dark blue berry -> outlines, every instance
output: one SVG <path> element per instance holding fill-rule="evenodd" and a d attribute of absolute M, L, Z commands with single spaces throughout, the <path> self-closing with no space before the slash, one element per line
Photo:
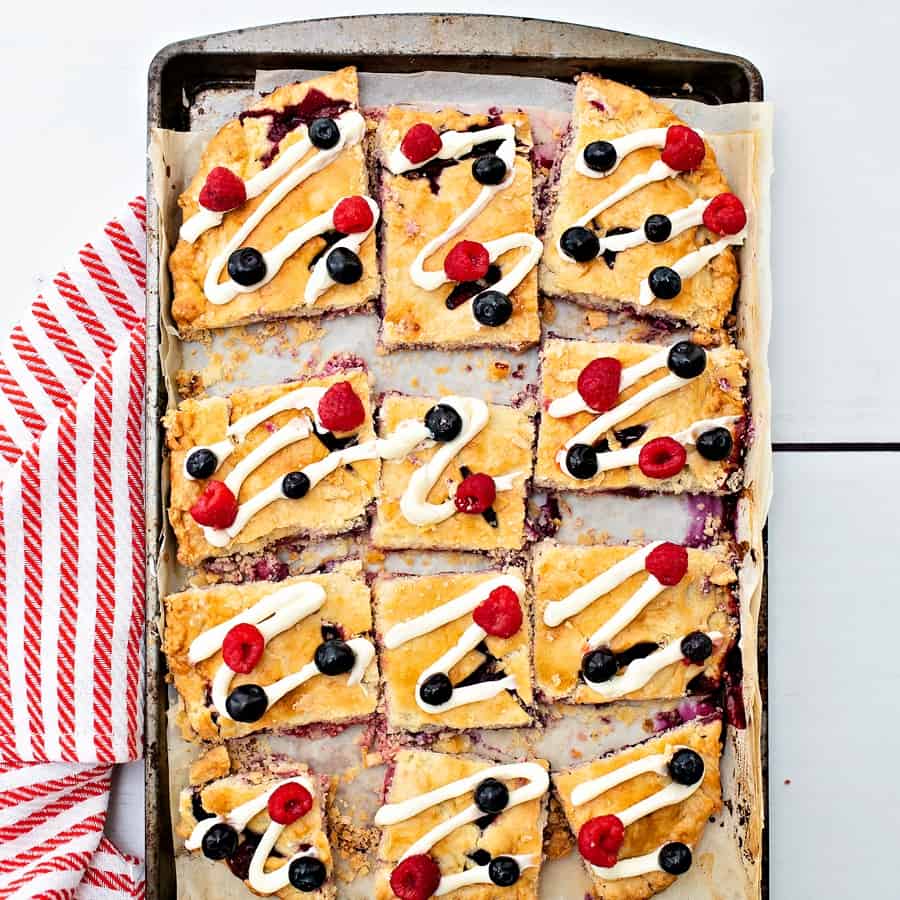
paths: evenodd
<path fill-rule="evenodd" d="M 324 642 L 317 647 L 314 656 L 314 662 L 319 671 L 326 675 L 339 675 L 349 672 L 355 664 L 355 655 L 352 649 L 345 641 L 335 639 Z"/>
<path fill-rule="evenodd" d="M 230 277 L 234 282 L 242 286 L 251 286 L 265 279 L 267 269 L 265 259 L 260 251 L 251 247 L 244 247 L 234 251 L 228 259 L 227 270 Z"/>
<path fill-rule="evenodd" d="M 335 282 L 346 285 L 355 283 L 362 277 L 363 271 L 362 263 L 356 253 L 345 247 L 337 247 L 328 254 L 326 261 L 326 267 L 329 275 Z"/>
<path fill-rule="evenodd" d="M 488 778 L 478 784 L 474 792 L 475 805 L 484 813 L 496 814 L 505 809 L 509 801 L 509 792 L 507 787 L 501 782 L 493 778 Z"/>
<path fill-rule="evenodd" d="M 591 478 L 598 473 L 598 463 L 597 454 L 592 446 L 585 444 L 574 444 L 566 453 L 566 466 L 570 474 L 574 477 L 582 480 Z"/>
<path fill-rule="evenodd" d="M 699 435 L 695 446 L 702 457 L 712 461 L 720 461 L 729 457 L 733 447 L 733 438 L 730 431 L 724 427 L 715 427 L 704 432 Z"/>
<path fill-rule="evenodd" d="M 309 126 L 308 133 L 311 143 L 316 147 L 320 149 L 330 149 L 337 145 L 340 138 L 340 131 L 335 121 L 330 118 L 325 117 L 314 119 Z"/>
<path fill-rule="evenodd" d="M 451 698 L 453 691 L 453 687 L 452 683 L 447 675 L 443 673 L 435 673 L 425 680 L 419 688 L 419 693 L 420 697 L 425 704 L 432 706 L 438 706 L 446 702 Z"/>
<path fill-rule="evenodd" d="M 694 378 L 703 373 L 707 364 L 707 354 L 703 347 L 690 341 L 685 340 L 674 344 L 670 349 L 667 360 L 667 366 L 673 374 L 685 379 Z"/>
<path fill-rule="evenodd" d="M 673 781 L 683 785 L 692 785 L 698 783 L 703 776 L 705 767 L 702 757 L 693 750 L 685 748 L 677 750 L 668 764 L 669 774 Z"/>
<path fill-rule="evenodd" d="M 618 664 L 615 654 L 607 648 L 599 648 L 585 654 L 582 660 L 581 670 L 585 679 L 592 682 L 597 683 L 608 681 L 616 675 L 618 668 Z"/>
<path fill-rule="evenodd" d="M 229 716 L 236 721 L 246 723 L 256 722 L 264 715 L 268 707 L 268 697 L 265 691 L 261 686 L 254 684 L 244 684 L 234 689 L 226 699 L 226 709 Z"/>
<path fill-rule="evenodd" d="M 513 311 L 512 301 L 506 294 L 493 290 L 488 290 L 478 295 L 473 302 L 473 315 L 480 324 L 491 327 L 499 327 L 509 320 Z"/>
<path fill-rule="evenodd" d="M 599 238 L 589 229 L 579 226 L 574 226 L 563 232 L 560 241 L 560 245 L 564 253 L 576 261 L 581 262 L 587 262 L 596 258 L 600 250 Z"/>
<path fill-rule="evenodd" d="M 484 185 L 496 185 L 501 183 L 507 175 L 507 165 L 498 155 L 492 153 L 481 156 L 474 160 L 472 167 L 472 173 L 475 180 Z"/>
<path fill-rule="evenodd" d="M 427 428 L 435 440 L 446 442 L 453 440 L 460 434 L 463 424 L 462 418 L 454 408 L 447 404 L 436 404 L 426 414 L 424 421 Z"/>
<path fill-rule="evenodd" d="M 613 144 L 604 140 L 599 140 L 589 143 L 584 149 L 584 159 L 587 167 L 594 171 L 605 172 L 613 168 L 617 160 L 617 152 Z"/>
<path fill-rule="evenodd" d="M 713 645 L 712 641 L 706 633 L 696 631 L 689 634 L 683 638 L 680 645 L 682 653 L 688 660 L 697 664 L 703 663 L 712 653 L 713 649 Z"/>
<path fill-rule="evenodd" d="M 654 214 L 647 218 L 644 225 L 644 232 L 648 241 L 654 243 L 660 243 L 666 241 L 670 237 L 672 230 L 672 225 L 671 221 L 667 216 L 660 214 Z"/>
<path fill-rule="evenodd" d="M 665 266 L 661 266 L 653 269 L 650 273 L 648 281 L 651 292 L 656 298 L 664 300 L 671 300 L 681 292 L 682 285 L 681 278 L 675 270 Z"/>
<path fill-rule="evenodd" d="M 228 859 L 227 864 L 233 875 L 242 880 L 246 880 L 249 876 L 249 871 L 252 860 L 259 843 L 259 836 L 255 835 L 250 832 L 244 832 L 244 840 L 239 846 L 235 853 Z"/>
<path fill-rule="evenodd" d="M 677 876 L 685 873 L 690 869 L 692 862 L 692 852 L 685 844 L 678 842 L 671 842 L 663 845 L 659 853 L 659 866 L 666 873 Z"/>
<path fill-rule="evenodd" d="M 520 876 L 520 868 L 516 860 L 508 856 L 497 856 L 490 863 L 488 869 L 488 875 L 492 882 L 498 886 L 503 887 L 511 886 L 517 882 Z"/>
<path fill-rule="evenodd" d="M 479 866 L 487 865 L 492 859 L 490 852 L 482 848 L 480 848 L 467 855 Z"/>
<path fill-rule="evenodd" d="M 293 471 L 286 474 L 282 481 L 282 492 L 287 499 L 299 499 L 305 496 L 308 492 L 310 488 L 310 481 L 308 476 L 302 471 Z"/>
<path fill-rule="evenodd" d="M 303 856 L 293 860 L 290 864 L 288 872 L 290 885 L 302 892 L 312 892 L 318 890 L 326 880 L 327 871 L 323 862 L 316 857 L 308 856 Z"/>
<path fill-rule="evenodd" d="M 186 469 L 189 475 L 195 479 L 205 479 L 211 477 L 215 472 L 218 466 L 218 458 L 212 451 L 207 448 L 197 448 L 188 455 L 186 462 Z"/>
<path fill-rule="evenodd" d="M 226 859 L 234 854 L 238 846 L 238 834 L 234 828 L 224 823 L 217 823 L 208 829 L 203 836 L 201 843 L 202 852 L 207 858 L 218 861 Z"/>

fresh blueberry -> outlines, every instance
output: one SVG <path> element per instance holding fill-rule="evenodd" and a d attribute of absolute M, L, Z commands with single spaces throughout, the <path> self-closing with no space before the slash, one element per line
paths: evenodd
<path fill-rule="evenodd" d="M 673 781 L 683 785 L 692 785 L 698 783 L 703 776 L 705 767 L 702 757 L 693 750 L 685 748 L 677 750 L 668 764 L 669 774 Z"/>
<path fill-rule="evenodd" d="M 428 411 L 424 420 L 426 427 L 431 433 L 435 440 L 446 442 L 452 441 L 461 433 L 463 422 L 459 413 L 451 406 L 447 404 L 437 404 Z"/>
<path fill-rule="evenodd" d="M 335 247 L 328 255 L 326 259 L 326 268 L 330 277 L 337 283 L 348 285 L 359 281 L 363 274 L 363 266 L 357 254 L 345 247 Z"/>
<path fill-rule="evenodd" d="M 647 218 L 644 225 L 644 232 L 648 241 L 652 243 L 660 243 L 666 241 L 670 237 L 672 230 L 672 225 L 671 221 L 667 216 L 660 214 L 654 214 Z"/>
<path fill-rule="evenodd" d="M 608 681 L 616 675 L 618 668 L 618 664 L 615 654 L 607 648 L 599 648 L 585 654 L 582 660 L 581 670 L 586 680 L 596 683 Z"/>
<path fill-rule="evenodd" d="M 716 427 L 700 433 L 695 446 L 702 457 L 712 461 L 720 461 L 729 457 L 733 447 L 733 439 L 730 431 L 724 427 Z"/>
<path fill-rule="evenodd" d="M 301 856 L 290 863 L 288 874 L 290 884 L 300 892 L 314 892 L 326 881 L 327 871 L 323 862 L 316 857 L 308 856 Z"/>
<path fill-rule="evenodd" d="M 424 703 L 430 706 L 439 706 L 446 702 L 451 698 L 453 691 L 453 687 L 452 683 L 447 675 L 443 673 L 435 673 L 425 680 L 421 685 L 419 689 L 419 693 L 420 697 Z"/>
<path fill-rule="evenodd" d="M 319 671 L 326 675 L 340 675 L 348 672 L 353 668 L 356 658 L 352 649 L 346 642 L 336 639 L 323 642 L 317 647 L 314 656 L 314 662 Z"/>
<path fill-rule="evenodd" d="M 616 163 L 617 159 L 617 152 L 614 145 L 610 142 L 603 140 L 600 140 L 589 143 L 584 149 L 584 160 L 587 167 L 594 171 L 601 172 L 606 172 L 612 169 Z"/>
<path fill-rule="evenodd" d="M 590 230 L 580 226 L 574 226 L 563 232 L 560 241 L 560 246 L 565 254 L 578 262 L 587 262 L 596 258 L 600 250 L 599 238 Z"/>
<path fill-rule="evenodd" d="M 713 649 L 713 645 L 712 641 L 707 634 L 699 631 L 695 631 L 685 636 L 682 640 L 680 645 L 682 653 L 688 660 L 694 663 L 699 664 L 703 663 L 712 653 Z"/>
<path fill-rule="evenodd" d="M 667 366 L 673 374 L 685 379 L 695 378 L 704 372 L 707 364 L 707 354 L 703 347 L 685 339 L 673 345 L 670 350 L 667 359 Z"/>
<path fill-rule="evenodd" d="M 498 185 L 504 180 L 507 174 L 507 165 L 497 154 L 486 154 L 475 159 L 472 166 L 472 173 L 475 180 L 484 185 Z"/>
<path fill-rule="evenodd" d="M 505 809 L 509 801 L 509 792 L 507 787 L 497 779 L 488 778 L 478 784 L 474 792 L 475 805 L 484 813 L 496 814 Z"/>
<path fill-rule="evenodd" d="M 188 455 L 186 462 L 186 471 L 193 479 L 205 479 L 211 477 L 215 472 L 218 466 L 218 459 L 214 452 L 206 448 L 197 448 Z"/>
<path fill-rule="evenodd" d="M 229 694 L 226 700 L 226 709 L 229 716 L 236 721 L 246 723 L 257 722 L 265 713 L 269 704 L 268 696 L 261 686 L 254 684 L 245 684 L 237 687 Z"/>
<path fill-rule="evenodd" d="M 509 856 L 496 856 L 490 863 L 488 867 L 488 874 L 491 881 L 498 886 L 503 887 L 511 886 L 517 882 L 520 876 L 520 868 L 516 860 Z"/>
<path fill-rule="evenodd" d="M 506 294 L 493 290 L 488 290 L 478 295 L 473 302 L 473 315 L 480 324 L 491 327 L 499 327 L 509 320 L 513 311 L 513 306 L 511 300 Z"/>
<path fill-rule="evenodd" d="M 677 876 L 685 873 L 690 869 L 692 862 L 692 852 L 685 844 L 678 842 L 670 842 L 661 847 L 658 859 L 660 867 L 666 873 Z"/>
<path fill-rule="evenodd" d="M 598 471 L 598 465 L 597 452 L 588 444 L 574 444 L 566 453 L 566 467 L 572 476 L 581 480 L 592 478 Z"/>
<path fill-rule="evenodd" d="M 651 271 L 648 280 L 650 290 L 655 297 L 662 300 L 671 300 L 680 293 L 682 286 L 681 278 L 675 270 L 665 266 L 658 266 Z"/>
<path fill-rule="evenodd" d="M 234 854 L 238 846 L 238 833 L 234 828 L 224 823 L 217 823 L 209 828 L 202 837 L 201 848 L 204 856 L 212 860 L 225 860 Z"/>
<path fill-rule="evenodd" d="M 299 499 L 305 496 L 308 492 L 310 488 L 310 481 L 307 475 L 301 471 L 293 471 L 286 474 L 282 481 L 282 492 L 287 499 Z"/>
<path fill-rule="evenodd" d="M 250 286 L 256 284 L 265 278 L 267 269 L 265 259 L 260 251 L 251 247 L 244 247 L 234 251 L 228 259 L 227 270 L 230 277 L 233 281 L 242 286 Z"/>
<path fill-rule="evenodd" d="M 320 149 L 330 149 L 338 144 L 340 137 L 340 131 L 335 121 L 331 118 L 324 117 L 313 120 L 308 129 L 309 139 L 314 146 Z"/>

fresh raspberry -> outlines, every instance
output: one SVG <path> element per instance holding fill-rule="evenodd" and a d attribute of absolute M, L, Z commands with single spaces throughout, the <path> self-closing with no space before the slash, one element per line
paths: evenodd
<path fill-rule="evenodd" d="M 687 551 L 682 545 L 666 542 L 656 547 L 648 555 L 645 561 L 645 569 L 661 583 L 666 586 L 673 586 L 679 583 L 686 573 L 688 565 L 688 556 Z"/>
<path fill-rule="evenodd" d="M 434 860 L 428 854 L 418 854 L 406 858 L 392 871 L 390 878 L 390 886 L 395 895 L 402 900 L 427 900 L 434 895 L 438 888 L 441 880 L 441 872 Z"/>
<path fill-rule="evenodd" d="M 368 230 L 374 222 L 374 216 L 367 200 L 361 196 L 353 196 L 342 199 L 336 206 L 333 213 L 333 223 L 336 230 L 344 234 L 360 233 Z"/>
<path fill-rule="evenodd" d="M 238 506 L 237 499 L 224 482 L 216 480 L 209 480 L 203 492 L 190 509 L 190 514 L 199 525 L 222 529 L 226 528 L 233 524 L 237 516 Z"/>
<path fill-rule="evenodd" d="M 621 820 L 616 815 L 605 815 L 590 819 L 581 828 L 578 835 L 579 850 L 584 858 L 594 865 L 606 868 L 614 866 L 618 858 L 618 853 L 624 841 L 625 828 Z"/>
<path fill-rule="evenodd" d="M 454 499 L 455 505 L 458 511 L 471 514 L 481 514 L 491 507 L 496 497 L 496 488 L 493 478 L 483 473 L 477 473 L 466 476 L 458 487 Z"/>
<path fill-rule="evenodd" d="M 261 657 L 265 647 L 265 639 L 261 631 L 255 625 L 248 623 L 241 623 L 230 629 L 223 640 L 222 651 L 224 662 L 232 671 L 243 674 L 251 672 Z"/>
<path fill-rule="evenodd" d="M 689 127 L 677 125 L 667 128 L 666 142 L 661 154 L 662 160 L 673 169 L 680 171 L 687 171 L 695 169 L 701 164 L 705 156 L 705 143 L 698 133 Z"/>
<path fill-rule="evenodd" d="M 329 431 L 340 432 L 350 431 L 361 426 L 365 419 L 365 410 L 360 399 L 349 382 L 343 381 L 337 383 L 329 388 L 322 397 L 318 405 L 318 416 L 321 422 Z"/>
<path fill-rule="evenodd" d="M 243 180 L 226 167 L 217 166 L 208 173 L 205 183 L 199 194 L 199 202 L 201 206 L 215 212 L 227 212 L 241 206 L 246 200 L 246 188 Z"/>
<path fill-rule="evenodd" d="M 282 825 L 290 825 L 309 811 L 313 804 L 313 799 L 309 791 L 303 786 L 296 782 L 290 781 L 281 785 L 269 796 L 267 805 L 270 818 L 275 822 Z"/>
<path fill-rule="evenodd" d="M 400 147 L 402 154 L 412 163 L 418 165 L 430 159 L 438 154 L 442 147 L 441 137 L 432 126 L 426 123 L 417 123 L 410 128 L 402 140 Z"/>
<path fill-rule="evenodd" d="M 482 244 L 472 241 L 461 241 L 450 250 L 444 261 L 444 270 L 448 278 L 454 281 L 461 282 L 476 281 L 486 275 L 490 266 L 490 257 L 487 249 Z"/>
<path fill-rule="evenodd" d="M 577 388 L 578 392 L 588 407 L 597 412 L 605 412 L 614 406 L 619 394 L 622 365 L 618 359 L 610 357 L 603 357 L 592 361 L 581 372 L 577 381 Z"/>
<path fill-rule="evenodd" d="M 509 586 L 501 586 L 494 589 L 485 600 L 476 607 L 472 614 L 474 621 L 490 635 L 502 638 L 508 638 L 515 634 L 521 627 L 523 622 L 523 616 L 517 594 Z"/>
<path fill-rule="evenodd" d="M 730 193 L 722 193 L 712 199 L 703 213 L 703 223 L 711 231 L 720 235 L 735 235 L 743 229 L 747 221 L 746 211 L 742 202 L 738 197 Z"/>
<path fill-rule="evenodd" d="M 639 467 L 643 474 L 651 478 L 664 479 L 676 475 L 684 466 L 686 462 L 686 452 L 684 447 L 677 441 L 670 437 L 660 437 L 650 441 L 641 448 L 639 456 Z"/>

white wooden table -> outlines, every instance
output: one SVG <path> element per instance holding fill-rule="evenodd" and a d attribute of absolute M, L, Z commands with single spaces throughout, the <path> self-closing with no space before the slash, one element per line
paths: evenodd
<path fill-rule="evenodd" d="M 900 126 L 887 90 L 897 67 L 898 6 L 885 0 L 863 0 L 852 7 L 801 0 L 789 5 L 762 0 L 744 7 L 656 0 L 612 6 L 581 0 L 507 2 L 493 5 L 491 12 L 551 17 L 638 33 L 745 55 L 759 67 L 776 110 L 774 274 L 776 306 L 772 351 L 776 442 L 787 447 L 799 444 L 894 444 L 877 452 L 784 451 L 777 455 L 776 498 L 770 521 L 770 789 L 771 897 L 781 899 L 897 896 L 892 866 L 900 817 L 893 756 L 900 734 L 895 707 L 900 688 L 900 657 L 892 642 L 900 627 L 900 568 L 895 561 L 900 458 L 900 360 L 894 322 L 900 302 L 900 193 L 896 178 Z M 105 0 L 70 4 L 14 4 L 5 16 L 0 69 L 4 85 L 4 139 L 0 144 L 4 216 L 0 216 L 0 253 L 5 275 L 0 327 L 9 326 L 32 298 L 38 273 L 51 274 L 94 226 L 144 188 L 146 68 L 155 51 L 173 39 L 255 24 L 253 7 L 239 0 L 219 0 L 214 6 L 167 0 L 136 6 Z M 143 853 L 142 764 L 123 767 L 116 782 L 108 831 L 123 850 Z M 339 0 L 321 8 L 269 0 L 267 21 L 376 11 L 382 4 Z M 477 3 L 390 1 L 390 11 L 484 11 Z"/>

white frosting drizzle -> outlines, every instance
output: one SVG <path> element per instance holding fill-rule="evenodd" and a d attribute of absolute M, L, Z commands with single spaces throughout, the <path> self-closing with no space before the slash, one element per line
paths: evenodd
<path fill-rule="evenodd" d="M 493 766 L 447 784 L 421 795 L 400 802 L 384 804 L 375 815 L 374 821 L 377 826 L 383 827 L 403 822 L 436 805 L 459 797 L 473 790 L 479 784 L 488 778 L 503 779 L 525 779 L 527 784 L 510 790 L 506 810 L 544 795 L 549 786 L 548 772 L 534 761 Z M 415 855 L 427 853 L 433 846 L 456 830 L 482 817 L 485 813 L 472 803 L 453 816 L 438 824 L 411 845 L 403 855 L 400 861 Z M 466 873 L 458 873 L 458 875 L 442 876 L 436 896 L 449 892 L 452 888 L 445 885 L 460 886 L 460 882 L 453 880 Z M 481 872 L 478 880 L 466 881 L 461 883 L 487 883 L 487 867 L 477 867 Z"/>
<path fill-rule="evenodd" d="M 678 750 L 692 748 L 674 745 L 664 753 L 643 757 L 601 777 L 577 785 L 572 791 L 571 802 L 576 807 L 584 804 L 617 786 L 643 774 L 653 773 L 667 779 L 668 783 L 653 794 L 615 814 L 625 827 L 660 809 L 683 802 L 698 790 L 703 782 L 702 778 L 692 785 L 681 785 L 670 779 L 667 765 Z M 590 866 L 595 875 L 606 880 L 617 880 L 662 870 L 658 860 L 662 845 L 649 853 L 618 862 L 612 867 Z"/>
<path fill-rule="evenodd" d="M 597 171 L 590 168 L 584 158 L 584 148 L 579 152 L 575 165 L 576 171 L 585 176 L 596 179 L 601 179 L 607 177 L 615 171 L 625 157 L 636 150 L 654 147 L 661 149 L 665 146 L 668 131 L 668 127 L 661 127 L 636 131 L 618 138 L 610 139 L 607 142 L 613 145 L 616 151 L 616 160 L 613 166 L 605 171 Z M 699 129 L 692 129 L 702 137 L 704 133 Z"/>
<path fill-rule="evenodd" d="M 656 243 L 664 243 L 672 239 L 690 228 L 697 227 L 703 223 L 703 215 L 712 200 L 706 199 L 698 199 L 685 208 L 666 214 L 672 226 L 670 234 L 666 240 Z M 609 250 L 615 252 L 620 252 L 634 248 L 648 242 L 644 227 L 643 226 L 625 234 L 600 237 L 600 253 Z"/>
<path fill-rule="evenodd" d="M 230 279 L 220 283 L 219 279 L 232 253 L 239 248 L 265 217 L 295 188 L 312 175 L 328 166 L 347 146 L 358 144 L 365 135 L 365 120 L 359 112 L 353 110 L 343 113 L 335 119 L 341 137 L 333 148 L 319 150 L 302 163 L 293 167 L 314 147 L 306 133 L 280 156 L 271 167 L 260 174 L 267 174 L 278 167 L 275 177 L 269 176 L 268 185 L 274 185 L 258 206 L 226 243 L 218 255 L 213 259 L 205 276 L 203 290 L 210 303 L 222 305 L 231 301 L 237 294 L 256 291 L 275 277 L 286 259 L 308 240 L 331 227 L 330 211 L 288 233 L 278 245 L 263 254 L 266 262 L 266 275 L 260 282 L 246 286 L 240 285 Z M 204 210 L 188 220 L 182 228 L 182 233 L 195 238 L 209 227 L 221 223 L 221 214 L 213 214 L 218 220 L 206 216 L 197 224 L 194 219 L 209 211 Z M 311 289 L 308 284 L 304 299 L 307 304 L 313 302 L 319 294 L 330 286 L 320 276 Z M 376 215 L 378 209 L 370 198 L 366 198 Z M 289 159 L 289 163 L 282 164 L 282 157 Z M 355 239 L 360 235 L 351 235 L 347 237 Z"/>
<path fill-rule="evenodd" d="M 643 445 L 632 445 L 627 448 L 597 454 L 598 473 L 608 471 L 613 469 L 638 465 L 640 453 Z M 739 421 L 740 416 L 726 416 L 717 418 L 695 421 L 688 428 L 669 436 L 686 447 L 694 445 L 699 435 L 704 432 L 713 428 L 732 425 Z M 566 450 L 562 449 L 557 455 L 557 462 L 563 472 L 573 478 L 566 465 Z"/>
<path fill-rule="evenodd" d="M 489 874 L 489 864 L 469 868 L 461 872 L 442 877 L 438 888 L 433 896 L 442 896 L 470 885 L 479 884 L 492 884 Z M 536 854 L 519 854 L 510 856 L 519 866 L 520 871 L 539 866 L 540 860 Z"/>
<path fill-rule="evenodd" d="M 725 236 L 713 243 L 707 244 L 683 256 L 670 267 L 681 277 L 682 281 L 694 276 L 714 258 L 730 246 L 739 246 L 743 244 L 747 235 L 746 227 L 736 234 Z M 649 278 L 645 278 L 640 282 L 639 300 L 640 306 L 647 306 L 657 299 L 653 294 L 649 285 Z"/>
<path fill-rule="evenodd" d="M 276 869 L 268 872 L 263 867 L 285 826 L 274 821 L 270 821 L 255 850 L 251 861 L 247 880 L 255 892 L 264 895 L 274 894 L 289 885 L 289 869 L 292 862 L 300 857 L 319 856 L 314 848 L 298 852 Z M 269 797 L 281 786 L 288 783 L 297 783 L 315 797 L 315 789 L 310 779 L 304 776 L 295 776 L 278 781 L 263 793 L 236 807 L 225 816 L 216 815 L 198 822 L 185 842 L 186 850 L 201 850 L 203 837 L 215 825 L 224 823 L 230 825 L 239 833 L 245 830 L 251 820 L 267 808 Z"/>
<path fill-rule="evenodd" d="M 515 690 L 517 685 L 514 676 L 462 687 L 455 687 L 450 699 L 439 705 L 426 704 L 421 698 L 419 689 L 425 680 L 437 673 L 447 674 L 456 665 L 487 636 L 487 632 L 474 622 L 465 631 L 454 646 L 420 674 L 415 687 L 415 700 L 420 709 L 431 714 L 443 712 L 465 705 L 492 698 L 505 690 Z M 490 580 L 418 617 L 392 627 L 384 637 L 385 648 L 394 649 L 413 639 L 429 633 L 470 613 L 498 587 L 505 586 L 513 590 L 521 602 L 525 592 L 525 585 L 518 577 L 507 575 L 501 575 Z"/>
<path fill-rule="evenodd" d="M 473 150 L 475 146 L 492 141 L 515 141 L 515 126 L 511 123 L 506 123 L 501 125 L 470 132 L 462 132 L 451 130 L 445 131 L 440 135 L 441 148 L 438 153 L 421 162 L 413 163 L 403 154 L 400 143 L 386 156 L 385 165 L 392 174 L 398 175 L 421 167 L 436 159 L 447 160 L 460 158 Z"/>

